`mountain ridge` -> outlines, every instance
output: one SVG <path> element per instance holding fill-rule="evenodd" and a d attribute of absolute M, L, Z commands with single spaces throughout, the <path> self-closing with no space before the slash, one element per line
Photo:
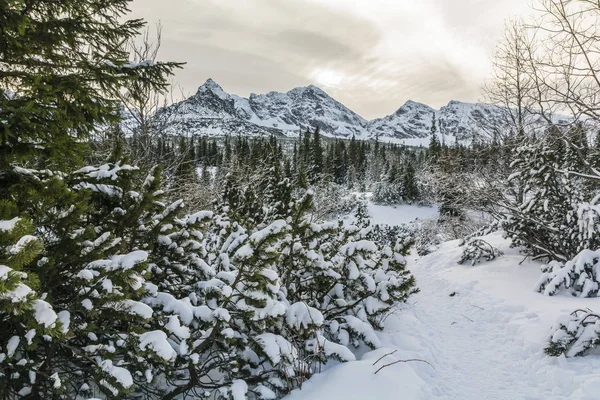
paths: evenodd
<path fill-rule="evenodd" d="M 171 115 L 170 133 L 182 132 L 208 136 L 237 135 L 260 136 L 273 134 L 291 137 L 298 136 L 299 132 L 318 127 L 323 135 L 336 138 L 379 139 L 383 141 L 393 141 L 429 138 L 432 134 L 454 137 L 460 140 L 468 139 L 486 123 L 490 121 L 498 122 L 502 116 L 501 108 L 483 103 L 466 103 L 454 100 L 437 110 L 425 104 L 408 100 L 392 114 L 379 118 L 368 120 L 333 98 L 322 89 L 314 85 L 294 88 L 286 92 L 271 91 L 265 94 L 251 93 L 247 98 L 226 92 L 217 82 L 210 78 L 193 95 L 166 108 Z"/>

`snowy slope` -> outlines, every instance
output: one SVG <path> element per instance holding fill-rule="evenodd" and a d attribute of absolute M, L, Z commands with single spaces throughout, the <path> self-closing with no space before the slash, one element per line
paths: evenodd
<path fill-rule="evenodd" d="M 294 391 L 285 400 L 357 400 L 364 399 L 393 400 L 439 399 L 450 400 L 542 400 L 595 400 L 600 398 L 600 356 L 596 355 L 573 359 L 549 357 L 543 353 L 545 339 L 557 317 L 578 308 L 600 309 L 600 300 L 575 298 L 568 296 L 546 297 L 531 290 L 540 275 L 540 263 L 527 261 L 520 264 L 523 258 L 498 232 L 482 238 L 504 251 L 503 256 L 493 261 L 475 266 L 456 264 L 462 251 L 457 241 L 447 242 L 437 251 L 420 259 L 415 255 L 409 256 L 409 264 L 421 292 L 411 298 L 386 320 L 384 331 L 379 334 L 383 348 L 365 353 L 355 362 L 336 365 L 309 380 L 302 389 Z M 429 362 L 416 361 L 402 362 L 385 367 L 375 375 L 378 368 L 396 360 L 418 359 Z M 402 211 L 390 209 L 390 214 Z"/>
<path fill-rule="evenodd" d="M 341 137 L 351 137 L 353 134 L 362 138 L 365 134 L 364 126 L 366 122 L 363 118 L 329 96 L 323 90 L 311 85 L 307 87 L 296 88 L 286 93 L 271 92 L 265 95 L 252 94 L 249 100 L 250 106 L 264 126 L 280 127 L 280 129 L 303 130 L 309 127 L 318 127 L 324 133 L 330 136 Z"/>
<path fill-rule="evenodd" d="M 458 137 L 459 140 L 471 139 L 477 133 L 486 132 L 491 136 L 493 130 L 504 124 L 505 116 L 501 109 L 495 106 L 479 103 L 475 104 L 456 101 L 450 101 L 448 105 L 442 108 L 436 113 L 437 131 L 445 135 Z"/>
<path fill-rule="evenodd" d="M 505 116 L 502 110 L 498 107 L 480 103 L 465 103 L 452 100 L 448 105 L 436 110 L 424 104 L 411 101 L 407 102 L 393 114 L 370 122 L 368 128 L 371 135 L 376 135 L 382 138 L 397 139 L 411 139 L 430 138 L 434 132 L 439 138 L 453 143 L 457 139 L 463 141 L 468 141 L 477 133 L 486 133 L 489 137 L 493 136 L 494 129 L 505 126 Z M 401 140 L 391 140 L 395 142 L 410 144 Z M 428 144 L 422 141 L 418 144 Z"/>
<path fill-rule="evenodd" d="M 453 142 L 457 136 L 459 140 L 469 140 L 474 132 L 488 129 L 490 124 L 496 125 L 501 123 L 501 110 L 493 106 L 452 101 L 446 106 L 436 110 L 422 103 L 408 101 L 394 113 L 385 117 L 368 121 L 331 97 L 321 89 L 313 85 L 293 89 L 285 93 L 271 92 L 264 94 L 252 94 L 247 98 L 228 93 L 210 78 L 198 90 L 194 95 L 161 111 L 169 117 L 168 132 L 175 134 L 181 133 L 213 136 L 226 135 L 237 135 L 258 136 L 274 134 L 282 136 L 296 136 L 299 132 L 318 127 L 324 136 L 348 138 L 354 135 L 360 139 L 373 139 L 377 137 L 382 141 L 403 143 L 413 145 L 427 145 L 432 133 Z"/>
<path fill-rule="evenodd" d="M 424 104 L 411 101 L 408 101 L 393 114 L 380 119 L 376 119 L 369 122 L 368 129 L 371 135 L 375 135 L 381 137 L 400 138 L 398 139 L 411 138 L 421 138 L 430 136 L 436 117 L 436 110 Z"/>

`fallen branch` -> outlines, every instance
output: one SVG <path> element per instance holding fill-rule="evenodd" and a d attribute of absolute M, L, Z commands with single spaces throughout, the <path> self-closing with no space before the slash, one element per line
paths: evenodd
<path fill-rule="evenodd" d="M 389 353 L 383 355 L 372 364 L 375 365 L 381 360 L 385 357 L 393 354 L 397 352 L 397 349 Z"/>
<path fill-rule="evenodd" d="M 409 359 L 405 360 L 398 360 L 388 364 L 386 364 L 380 367 L 374 374 L 376 374 L 381 370 L 386 367 L 399 363 L 404 363 L 412 361 L 423 362 L 434 368 L 429 362 L 421 359 Z"/>

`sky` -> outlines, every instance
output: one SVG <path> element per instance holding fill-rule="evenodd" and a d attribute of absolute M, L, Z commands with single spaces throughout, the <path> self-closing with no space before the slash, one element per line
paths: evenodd
<path fill-rule="evenodd" d="M 295 87 L 314 84 L 365 118 L 376 118 L 392 113 L 408 100 L 418 101 L 438 108 L 453 100 L 471 102 L 483 100 L 482 86 L 491 73 L 491 60 L 506 19 L 531 14 L 530 0 L 168 0 L 132 0 L 132 16 L 145 18 L 152 30 L 159 21 L 162 26 L 162 42 L 158 59 L 188 63 L 174 77 L 178 95 L 190 96 L 210 77 L 220 84 L 225 91 L 243 96 L 272 91 L 287 91 Z"/>

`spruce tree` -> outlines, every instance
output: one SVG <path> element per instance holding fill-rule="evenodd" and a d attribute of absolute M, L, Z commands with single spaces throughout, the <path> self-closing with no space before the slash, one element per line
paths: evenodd
<path fill-rule="evenodd" d="M 311 149 L 310 149 L 312 161 L 312 168 L 310 172 L 310 179 L 313 184 L 319 179 L 324 167 L 323 148 L 321 143 L 320 132 L 318 126 L 313 133 L 313 139 L 311 143 Z"/>
<path fill-rule="evenodd" d="M 0 120 L 3 124 L 0 140 L 0 187 L 5 188 L 14 178 L 6 175 L 12 163 L 30 161 L 29 165 L 42 168 L 77 167 L 83 140 L 100 127 L 119 122 L 119 105 L 116 94 L 126 81 L 141 80 L 159 90 L 166 88 L 166 77 L 178 63 L 131 63 L 123 44 L 137 35 L 145 23 L 140 19 L 126 20 L 129 0 L 67 0 L 58 2 L 51 0 L 24 0 L 0 2 L 0 23 L 2 27 L 0 34 Z"/>
<path fill-rule="evenodd" d="M 402 178 L 403 196 L 405 200 L 413 201 L 419 199 L 419 190 L 417 185 L 417 181 L 415 175 L 415 171 L 412 163 L 409 162 L 405 165 Z"/>

